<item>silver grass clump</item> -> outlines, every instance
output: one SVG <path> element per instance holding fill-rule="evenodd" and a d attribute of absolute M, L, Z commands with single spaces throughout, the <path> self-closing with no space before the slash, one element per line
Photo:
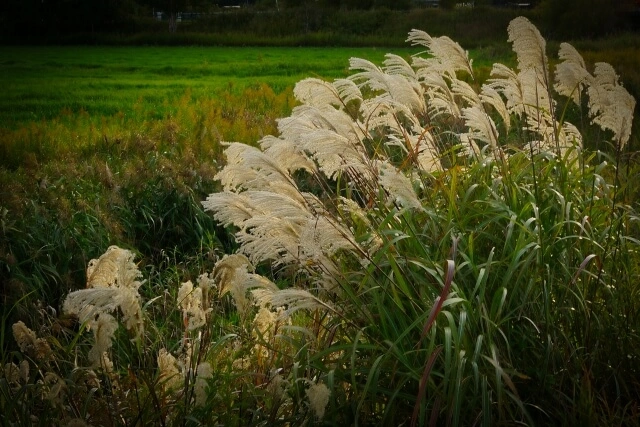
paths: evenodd
<path fill-rule="evenodd" d="M 111 314 L 119 310 L 122 314 L 122 321 L 129 332 L 137 339 L 142 335 L 144 327 L 138 289 L 142 285 L 141 274 L 133 260 L 135 256 L 132 252 L 112 245 L 101 257 L 90 261 L 87 270 L 87 289 L 76 291 L 69 294 L 63 303 L 63 311 L 68 314 L 77 315 L 80 321 L 86 325 L 88 330 L 92 330 L 94 334 L 94 346 L 89 353 L 89 359 L 94 366 L 110 366 L 107 354 L 118 326 L 118 320 Z"/>
<path fill-rule="evenodd" d="M 365 266 L 383 244 L 376 215 L 397 216 L 399 211 L 425 209 L 420 190 L 429 185 L 430 177 L 440 174 L 450 162 L 491 161 L 488 155 L 506 159 L 510 153 L 502 148 L 504 137 L 517 122 L 526 136 L 519 148 L 533 154 L 557 155 L 574 159 L 582 146 L 582 136 L 577 128 L 560 116 L 551 88 L 577 102 L 585 90 L 589 97 L 589 113 L 594 123 L 612 131 L 622 145 L 628 138 L 635 100 L 622 88 L 614 71 L 603 64 L 597 64 L 593 76 L 585 70 L 584 61 L 571 46 L 563 44 L 560 51 L 561 62 L 554 75 L 550 75 L 545 41 L 538 30 L 524 17 L 513 19 L 507 31 L 518 60 L 518 68 L 514 70 L 501 64 L 494 64 L 490 79 L 478 90 L 462 78 L 473 77 L 472 61 L 460 46 L 447 37 L 433 37 L 416 29 L 409 33 L 408 42 L 426 47 L 426 55 L 416 55 L 409 61 L 396 55 L 387 54 L 381 67 L 359 57 L 350 60 L 351 77 L 330 82 L 313 78 L 303 80 L 295 86 L 294 95 L 300 103 L 289 116 L 278 121 L 279 136 L 267 136 L 254 148 L 235 143 L 227 145 L 227 166 L 217 174 L 224 191 L 209 196 L 203 204 L 223 224 L 235 227 L 239 251 L 253 265 L 269 261 L 273 266 L 309 276 L 308 286 L 337 293 L 334 285 L 339 281 L 342 262 Z M 288 306 L 307 307 L 308 295 L 292 293 L 291 298 L 300 297 L 299 305 L 289 299 Z M 263 299 L 277 293 L 260 289 L 253 293 Z M 321 291 L 313 297 L 323 300 L 325 294 Z M 446 151 L 450 157 L 446 163 L 441 158 Z M 301 189 L 314 186 L 318 193 Z M 246 298 L 246 287 L 241 287 L 242 298 Z"/>

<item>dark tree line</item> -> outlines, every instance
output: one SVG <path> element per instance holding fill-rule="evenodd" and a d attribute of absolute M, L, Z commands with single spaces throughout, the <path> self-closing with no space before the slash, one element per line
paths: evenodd
<path fill-rule="evenodd" d="M 364 10 L 405 10 L 426 5 L 427 0 L 4 0 L 4 7 L 0 7 L 0 42 L 33 42 L 55 40 L 60 36 L 78 34 L 107 33 L 130 34 L 144 32 L 175 31 L 178 13 L 188 12 L 205 15 L 220 11 L 227 6 L 241 6 L 242 13 L 264 10 L 275 11 L 308 10 L 301 15 L 319 17 L 330 16 L 337 11 L 357 13 Z M 516 2 L 528 2 L 539 10 L 540 26 L 549 37 L 564 37 L 599 36 L 637 24 L 640 7 L 639 0 L 474 0 L 475 6 L 507 6 Z M 473 0 L 440 0 L 441 8 L 453 8 L 458 3 L 469 2 Z M 154 13 L 163 11 L 163 23 L 158 23 Z M 627 17 L 636 9 L 635 22 Z M 198 31 L 207 30 L 202 23 Z M 313 30 L 313 25 L 304 27 Z M 245 30 L 253 31 L 249 25 Z"/>

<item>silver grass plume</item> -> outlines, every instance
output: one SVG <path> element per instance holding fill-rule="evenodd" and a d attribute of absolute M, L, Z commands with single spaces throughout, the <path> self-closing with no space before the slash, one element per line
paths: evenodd
<path fill-rule="evenodd" d="M 183 314 L 183 320 L 187 330 L 193 330 L 203 326 L 206 322 L 206 316 L 211 309 L 204 309 L 203 287 L 194 287 L 191 281 L 183 282 L 179 289 L 177 297 L 178 305 L 182 308 Z"/>
<path fill-rule="evenodd" d="M 337 250 L 343 249 L 353 251 L 355 242 L 349 230 L 330 218 L 322 209 L 322 205 L 312 194 L 298 194 L 297 199 L 281 193 L 269 191 L 246 191 L 241 193 L 222 192 L 210 195 L 203 204 L 206 210 L 214 210 L 214 217 L 225 224 L 237 226 L 236 239 L 241 246 L 240 251 L 248 256 L 250 261 L 255 264 L 268 260 L 273 262 L 275 266 L 284 265 L 299 265 L 318 266 L 323 273 L 334 272 L 335 268 L 330 258 Z"/>
<path fill-rule="evenodd" d="M 180 373 L 178 361 L 175 357 L 164 348 L 161 348 L 158 354 L 157 360 L 159 375 L 159 383 L 167 390 L 176 391 L 180 389 L 184 383 L 184 376 Z"/>
<path fill-rule="evenodd" d="M 595 64 L 594 75 L 590 74 L 581 55 L 569 43 L 561 43 L 559 51 L 559 57 L 562 61 L 556 68 L 555 74 L 556 80 L 554 87 L 559 94 L 569 97 L 573 102 L 579 105 L 582 93 L 586 90 L 589 99 L 588 103 L 589 115 L 592 119 L 593 123 L 614 133 L 614 138 L 621 148 L 625 146 L 630 137 L 635 105 L 635 98 L 620 84 L 618 75 L 610 64 L 601 62 Z"/>
<path fill-rule="evenodd" d="M 294 109 L 290 117 L 280 120 L 278 126 L 282 139 L 288 141 L 315 161 L 318 167 L 328 178 L 333 178 L 339 173 L 349 168 L 355 168 L 363 174 L 368 168 L 368 160 L 362 142 L 366 135 L 363 130 L 364 126 L 356 121 L 344 111 L 333 108 L 329 110 L 317 108 L 311 105 L 302 105 Z"/>
<path fill-rule="evenodd" d="M 287 169 L 281 167 L 272 157 L 268 156 L 258 148 L 235 142 L 237 143 L 229 143 L 225 151 L 225 155 L 227 159 L 227 166 L 218 172 L 215 178 L 221 182 L 224 190 L 241 189 L 259 189 L 263 190 L 276 183 L 286 183 L 291 185 L 295 185 Z"/>
<path fill-rule="evenodd" d="M 490 146 L 492 150 L 498 150 L 498 137 L 499 135 L 494 122 L 484 109 L 478 106 L 467 108 L 462 109 L 462 116 L 468 129 L 467 136 L 474 140 L 484 142 Z"/>
<path fill-rule="evenodd" d="M 278 128 L 281 138 L 289 140 L 298 145 L 304 145 L 305 141 L 301 135 L 307 134 L 316 130 L 329 130 L 346 138 L 357 144 L 365 135 L 362 123 L 342 109 L 330 108 L 320 108 L 316 106 L 308 104 L 304 104 L 294 108 L 290 116 L 286 118 L 282 118 L 278 120 Z"/>
<path fill-rule="evenodd" d="M 594 79 L 587 89 L 589 97 L 589 107 L 592 121 L 603 129 L 611 130 L 614 134 L 614 138 L 620 150 L 624 147 L 630 138 L 634 111 L 636 103 L 635 99 L 619 82 L 619 78 L 612 66 L 610 64 L 600 62 L 595 64 L 594 75 Z"/>
<path fill-rule="evenodd" d="M 489 85 L 485 84 L 481 87 L 481 92 L 479 96 L 483 104 L 490 106 L 499 114 L 505 127 L 506 132 L 508 133 L 510 128 L 510 121 L 511 119 L 510 114 L 504 101 L 499 92 Z"/>
<path fill-rule="evenodd" d="M 394 201 L 404 208 L 409 208 L 421 210 L 423 208 L 411 181 L 406 175 L 402 173 L 394 166 L 388 162 L 384 161 L 379 161 L 377 165 L 379 172 L 379 180 L 381 185 L 389 195 L 390 199 Z"/>
<path fill-rule="evenodd" d="M 329 303 L 324 301 L 317 297 L 307 290 L 295 288 L 277 290 L 267 289 L 257 289 L 251 292 L 257 305 L 263 307 L 271 307 L 272 309 L 283 308 L 279 313 L 279 320 L 282 321 L 287 319 L 294 313 L 300 310 L 306 310 L 311 311 L 315 310 L 332 311 L 336 311 Z"/>
<path fill-rule="evenodd" d="M 579 106 L 582 92 L 592 79 L 591 74 L 587 71 L 585 63 L 582 57 L 573 46 L 568 43 L 561 43 L 559 50 L 559 59 L 563 61 L 557 65 L 555 71 L 555 80 L 554 89 L 561 95 L 566 96 Z"/>
<path fill-rule="evenodd" d="M 459 44 L 448 37 L 444 36 L 440 37 L 432 37 L 424 31 L 414 29 L 410 31 L 407 41 L 414 45 L 421 45 L 428 48 L 428 53 L 434 57 L 427 59 L 417 57 L 414 60 L 414 65 L 418 68 L 434 68 L 449 75 L 455 77 L 456 71 L 463 71 L 473 76 L 472 61 L 469 59 L 468 54 Z"/>
<path fill-rule="evenodd" d="M 460 107 L 456 101 L 455 95 L 443 74 L 437 73 L 432 73 L 420 76 L 422 84 L 426 87 L 425 92 L 429 100 L 428 111 L 430 117 L 435 118 L 441 115 L 445 115 L 452 116 L 459 119 L 461 115 Z"/>
<path fill-rule="evenodd" d="M 320 108 L 325 108 L 329 106 L 336 108 L 344 107 L 348 103 L 354 100 L 362 100 L 362 95 L 357 85 L 353 84 L 350 80 L 343 79 L 332 83 L 315 78 L 307 78 L 297 83 L 294 88 L 294 96 L 302 103 Z"/>
<path fill-rule="evenodd" d="M 304 170 L 311 173 L 317 170 L 315 163 L 306 155 L 300 146 L 289 140 L 272 136 L 266 136 L 260 140 L 260 146 L 265 154 L 275 160 L 275 162 L 290 173 L 300 170 Z"/>
<path fill-rule="evenodd" d="M 234 254 L 232 255 L 226 255 L 216 263 L 212 275 L 219 287 L 220 297 L 230 292 L 240 315 L 244 315 L 251 306 L 251 302 L 247 297 L 247 292 L 253 288 L 277 289 L 276 285 L 264 277 L 251 272 L 253 268 L 248 258 L 240 254 Z"/>
<path fill-rule="evenodd" d="M 46 339 L 37 337 L 36 333 L 27 327 L 21 320 L 12 325 L 12 330 L 14 338 L 19 347 L 21 352 L 25 355 L 40 361 L 48 359 L 52 355 L 52 351 Z"/>
<path fill-rule="evenodd" d="M 141 336 L 143 329 L 142 311 L 138 289 L 141 285 L 141 274 L 133 260 L 135 256 L 132 252 L 112 245 L 101 257 L 90 261 L 87 270 L 87 289 L 76 291 L 69 294 L 62 305 L 65 313 L 78 315 L 80 321 L 87 324 L 87 328 L 94 331 L 95 344 L 89 353 L 90 360 L 96 366 L 100 366 L 105 359 L 106 353 L 110 347 L 117 325 L 117 321 L 110 313 L 120 310 L 127 330 L 137 339 Z"/>
<path fill-rule="evenodd" d="M 509 35 L 508 42 L 512 42 L 513 50 L 517 54 L 518 67 L 520 71 L 531 69 L 544 76 L 546 82 L 548 82 L 548 60 L 546 52 L 546 42 L 538 30 L 527 18 L 521 16 L 512 20 L 509 25 L 507 30 Z"/>
<path fill-rule="evenodd" d="M 462 80 L 456 79 L 451 79 L 451 91 L 456 98 L 460 100 L 463 104 L 471 107 L 478 106 L 482 103 L 482 101 L 478 93 L 466 82 Z"/>
<path fill-rule="evenodd" d="M 349 78 L 361 87 L 368 87 L 377 94 L 377 97 L 381 99 L 391 99 L 395 101 L 403 103 L 417 113 L 426 112 L 426 105 L 424 97 L 423 89 L 414 76 L 401 74 L 389 74 L 369 61 L 358 58 L 350 58 L 350 70 L 360 70 Z"/>

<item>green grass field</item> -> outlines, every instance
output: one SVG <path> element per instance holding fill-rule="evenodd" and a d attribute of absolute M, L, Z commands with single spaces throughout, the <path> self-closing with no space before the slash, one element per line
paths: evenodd
<path fill-rule="evenodd" d="M 176 102 L 188 89 L 194 98 L 213 97 L 221 91 L 231 91 L 238 94 L 246 88 L 262 83 L 267 84 L 277 93 L 291 88 L 296 81 L 311 76 L 329 79 L 346 76 L 348 72 L 348 59 L 353 56 L 366 58 L 379 63 L 387 51 L 373 48 L 269 48 L 175 47 L 0 47 L 0 74 L 3 84 L 3 96 L 0 102 L 0 127 L 14 128 L 29 121 L 55 118 L 63 111 L 75 113 L 83 111 L 94 117 L 136 113 L 137 119 L 160 118 L 175 113 Z M 415 53 L 418 49 L 400 49 L 405 54 Z"/>

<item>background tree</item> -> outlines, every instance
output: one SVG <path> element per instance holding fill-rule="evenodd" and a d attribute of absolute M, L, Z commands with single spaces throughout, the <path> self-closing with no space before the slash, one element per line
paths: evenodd
<path fill-rule="evenodd" d="M 566 0 L 562 1 L 552 0 L 543 0 L 538 7 L 541 13 L 543 30 L 549 37 L 556 38 L 597 37 L 606 35 L 624 28 L 629 25 L 629 18 L 633 5 L 633 0 Z"/>
<path fill-rule="evenodd" d="M 457 2 L 457 0 L 440 0 L 440 6 L 445 9 L 452 9 L 456 6 Z"/>

